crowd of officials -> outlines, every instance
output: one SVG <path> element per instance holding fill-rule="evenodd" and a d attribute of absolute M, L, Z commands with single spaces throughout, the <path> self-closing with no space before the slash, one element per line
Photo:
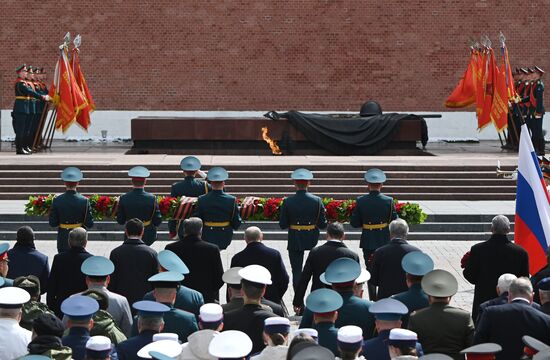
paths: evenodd
<path fill-rule="evenodd" d="M 35 248 L 33 229 L 25 225 L 18 230 L 15 246 L 0 243 L 0 359 L 185 359 L 323 360 L 336 358 L 345 360 L 424 359 L 550 359 L 550 265 L 530 277 L 528 253 L 508 239 L 510 221 L 500 214 L 492 220 L 492 237 L 473 246 L 464 262 L 464 277 L 476 287 L 471 312 L 452 306 L 452 298 L 458 291 L 458 281 L 451 272 L 436 268 L 432 257 L 407 242 L 408 224 L 398 217 L 391 198 L 380 193 L 387 176 L 379 169 L 370 169 L 365 175 L 369 193 L 359 197 L 350 220 L 351 226 L 362 229 L 361 243 L 363 259 L 346 245 L 344 226 L 337 222 L 327 223 L 321 199 L 307 191 L 314 174 L 303 168 L 292 173 L 297 192 L 282 202 L 279 225 L 288 231 L 288 253 L 291 267 L 289 276 L 280 251 L 264 245 L 262 229 L 252 226 L 244 230 L 245 247 L 231 258 L 230 267 L 224 271 L 221 257 L 233 238 L 233 231 L 241 225 L 240 209 L 235 198 L 222 190 L 229 175 L 223 168 L 210 168 L 205 181 L 200 179 L 200 161 L 189 156 L 180 163 L 186 178 L 172 186 L 172 196 L 198 197 L 191 218 L 169 221 L 170 237 L 179 239 L 158 253 L 149 246 L 157 239 L 156 229 L 162 221 L 155 196 L 144 190 L 149 171 L 141 166 L 128 171 L 135 189 L 120 197 L 116 221 L 124 225 L 125 240 L 106 257 L 89 254 L 87 228 L 94 226 L 89 203 L 76 189 L 83 176 L 77 168 L 66 168 L 61 176 L 68 190 L 52 201 L 49 223 L 58 228 L 58 252 L 49 268 L 48 257 Z M 283 299 L 292 277 L 293 309 L 287 308 Z M 319 245 L 320 229 L 326 229 L 326 241 Z M 219 296 L 224 283 L 227 290 Z"/>

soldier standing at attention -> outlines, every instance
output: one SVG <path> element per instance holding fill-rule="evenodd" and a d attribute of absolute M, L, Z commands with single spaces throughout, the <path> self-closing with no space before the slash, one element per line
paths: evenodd
<path fill-rule="evenodd" d="M 382 194 L 381 191 L 383 184 L 386 180 L 386 176 L 382 170 L 378 169 L 370 169 L 365 173 L 364 177 L 368 184 L 369 194 L 358 197 L 356 201 L 356 206 L 352 213 L 350 220 L 351 226 L 355 228 L 362 228 L 362 233 L 360 242 L 360 246 L 363 250 L 363 254 L 366 267 L 370 272 L 370 258 L 377 248 L 387 244 L 390 240 L 389 227 L 389 223 L 398 217 L 392 198 Z M 376 292 L 375 286 L 369 283 L 368 287 L 369 293 L 369 299 L 376 300 L 375 296 Z"/>
<path fill-rule="evenodd" d="M 117 221 L 120 225 L 124 225 L 128 220 L 136 218 L 142 221 L 144 226 L 144 232 L 142 241 L 149 246 L 157 240 L 157 228 L 162 222 L 162 217 L 157 202 L 156 198 L 153 194 L 149 193 L 144 190 L 146 179 L 150 176 L 150 172 L 146 167 L 138 166 L 129 170 L 128 174 L 132 179 L 133 190 L 121 196 L 119 202 L 117 216 Z"/>
<path fill-rule="evenodd" d="M 288 243 L 287 247 L 289 255 L 292 272 L 292 279 L 294 290 L 298 286 L 302 272 L 304 253 L 305 250 L 310 250 L 316 246 L 318 241 L 320 232 L 319 229 L 324 229 L 327 225 L 324 206 L 320 197 L 314 195 L 308 192 L 308 187 L 313 179 L 313 175 L 311 171 L 302 168 L 296 170 L 291 174 L 291 178 L 294 182 L 296 189 L 296 194 L 285 198 L 280 209 L 280 215 L 279 226 L 283 229 L 288 229 Z"/>
<path fill-rule="evenodd" d="M 239 228 L 242 221 L 237 205 L 237 198 L 224 192 L 225 181 L 229 178 L 228 172 L 224 168 L 218 167 L 213 167 L 208 171 L 207 180 L 211 183 L 212 191 L 198 198 L 193 215 L 202 219 L 204 224 L 202 235 L 202 239 L 218 246 L 220 250 L 226 249 L 232 241 L 233 231 Z"/>
<path fill-rule="evenodd" d="M 535 72 L 538 74 L 533 94 L 535 99 L 534 126 L 535 131 L 533 131 L 534 144 L 537 154 L 541 155 L 545 155 L 545 142 L 543 130 L 543 117 L 545 112 L 543 95 L 544 91 L 544 84 L 542 80 L 542 76 L 544 75 L 544 71 L 539 67 L 535 65 Z"/>
<path fill-rule="evenodd" d="M 174 183 L 171 188 L 171 197 L 179 197 L 183 196 L 188 197 L 198 197 L 207 193 L 212 190 L 212 187 L 205 181 L 194 179 L 198 173 L 203 178 L 204 173 L 200 172 L 201 164 L 199 159 L 193 156 L 187 156 L 180 162 L 180 168 L 184 171 L 185 175 L 184 180 Z M 183 239 L 183 221 L 174 220 L 170 220 L 168 224 L 171 240 L 177 236 L 181 239 Z"/>
<path fill-rule="evenodd" d="M 92 227 L 94 223 L 89 202 L 87 198 L 77 192 L 78 183 L 82 180 L 83 176 L 82 172 L 77 167 L 67 167 L 61 174 L 61 179 L 65 182 L 66 192 L 57 196 L 53 199 L 49 217 L 49 225 L 52 227 L 58 227 L 57 244 L 58 253 L 65 252 L 69 250 L 68 236 L 70 231 L 75 228 L 82 227 L 87 229 Z"/>

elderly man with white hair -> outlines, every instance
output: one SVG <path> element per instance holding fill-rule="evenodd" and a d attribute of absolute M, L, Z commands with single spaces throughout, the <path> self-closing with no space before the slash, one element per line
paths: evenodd
<path fill-rule="evenodd" d="M 490 300 L 486 301 L 479 306 L 479 309 L 477 319 L 475 319 L 475 323 L 477 324 L 483 313 L 486 308 L 491 306 L 500 305 L 508 303 L 508 291 L 511 284 L 513 280 L 518 279 L 514 274 L 505 273 L 499 277 L 496 288 L 496 291 L 498 295 L 497 297 Z"/>
<path fill-rule="evenodd" d="M 421 250 L 407 242 L 407 237 L 409 228 L 407 222 L 402 219 L 397 219 L 390 222 L 389 229 L 391 241 L 387 244 L 377 249 L 374 254 L 371 267 L 371 275 L 370 284 L 377 286 L 376 299 L 370 300 L 379 300 L 408 290 L 405 273 L 401 265 L 402 259 L 407 253 Z"/>
<path fill-rule="evenodd" d="M 498 296 L 495 286 L 499 278 L 502 274 L 509 273 L 518 277 L 529 276 L 529 264 L 527 252 L 521 247 L 513 243 L 508 239 L 507 235 L 510 231 L 510 221 L 505 215 L 497 215 L 492 219 L 491 236 L 487 241 L 472 246 L 469 257 L 466 263 L 463 273 L 464 277 L 471 283 L 475 285 L 474 297 L 472 311 L 472 318 L 477 320 L 479 307 L 484 302 L 490 300 Z"/>

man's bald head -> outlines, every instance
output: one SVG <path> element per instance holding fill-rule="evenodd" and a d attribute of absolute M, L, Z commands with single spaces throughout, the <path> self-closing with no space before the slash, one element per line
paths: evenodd
<path fill-rule="evenodd" d="M 262 240 L 263 238 L 263 234 L 259 227 L 255 227 L 257 226 L 253 226 L 247 228 L 244 233 L 244 237 L 247 244 L 253 242 L 258 242 Z"/>

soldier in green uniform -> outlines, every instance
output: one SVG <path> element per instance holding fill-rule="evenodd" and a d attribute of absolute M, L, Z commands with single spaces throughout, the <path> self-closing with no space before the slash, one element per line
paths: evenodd
<path fill-rule="evenodd" d="M 207 193 L 213 189 L 211 187 L 207 182 L 196 179 L 197 174 L 203 177 L 204 173 L 200 172 L 201 165 L 200 160 L 193 156 L 187 156 L 180 162 L 180 168 L 184 171 L 185 175 L 184 180 L 174 183 L 171 188 L 171 197 L 198 197 Z M 171 220 L 168 223 L 171 240 L 177 236 L 181 239 L 183 239 L 183 221 Z"/>
<path fill-rule="evenodd" d="M 132 179 L 133 190 L 121 196 L 119 200 L 117 216 L 117 221 L 120 225 L 124 225 L 129 220 L 135 218 L 139 219 L 143 222 L 144 228 L 143 242 L 149 246 L 157 240 L 157 228 L 162 222 L 162 217 L 158 205 L 156 197 L 152 194 L 145 191 L 144 188 L 146 183 L 146 179 L 151 175 L 147 168 L 141 166 L 137 166 L 129 170 L 128 174 Z"/>
<path fill-rule="evenodd" d="M 5 242 L 0 244 L 0 288 L 5 287 L 9 287 L 13 286 L 13 280 L 6 278 L 9 268 L 9 261 L 8 257 L 9 243 Z"/>
<path fill-rule="evenodd" d="M 390 240 L 389 229 L 389 223 L 398 217 L 392 198 L 382 194 L 381 191 L 383 184 L 386 180 L 386 176 L 382 170 L 378 169 L 370 169 L 365 173 L 364 177 L 368 184 L 369 194 L 361 196 L 356 199 L 356 205 L 350 218 L 350 223 L 353 228 L 362 228 L 362 233 L 360 242 L 360 246 L 363 250 L 363 254 L 366 267 L 370 272 L 370 258 L 377 248 L 387 244 Z M 370 300 L 375 300 L 375 287 L 369 283 L 368 287 Z"/>
<path fill-rule="evenodd" d="M 327 224 L 324 207 L 321 198 L 308 192 L 308 188 L 313 178 L 312 172 L 306 169 L 297 169 L 291 174 L 291 178 L 294 182 L 296 189 L 296 194 L 285 198 L 280 209 L 280 216 L 279 225 L 281 229 L 288 229 L 288 242 L 287 247 L 289 255 L 292 272 L 292 277 L 293 287 L 297 288 L 302 272 L 304 253 L 305 250 L 310 250 L 316 246 L 319 238 L 320 229 L 326 228 Z"/>
<path fill-rule="evenodd" d="M 543 117 L 545 112 L 543 95 L 544 91 L 544 84 L 542 80 L 542 76 L 544 75 L 544 71 L 539 67 L 535 65 L 536 82 L 534 85 L 534 89 L 533 93 L 535 100 L 535 107 L 533 125 L 534 125 L 533 130 L 533 143 L 535 148 L 538 155 L 545 155 L 545 140 L 543 130 Z"/>
<path fill-rule="evenodd" d="M 99 310 L 92 316 L 93 326 L 90 331 L 90 336 L 96 336 L 100 335 L 109 338 L 112 343 L 116 345 L 126 340 L 127 338 L 121 329 L 117 326 L 113 317 L 107 310 L 109 305 L 109 297 L 104 291 L 98 290 L 88 290 L 82 293 L 82 295 L 90 297 L 98 302 L 99 306 Z"/>
<path fill-rule="evenodd" d="M 322 346 L 332 351 L 336 357 L 339 353 L 337 343 L 338 328 L 336 328 L 335 323 L 338 316 L 338 310 L 343 306 L 343 299 L 339 293 L 330 289 L 317 289 L 310 293 L 305 301 L 306 309 L 312 313 L 313 317 L 313 327 L 318 333 L 318 338 L 317 342 Z"/>
<path fill-rule="evenodd" d="M 202 239 L 218 246 L 222 250 L 226 249 L 232 241 L 233 231 L 238 229 L 242 221 L 238 207 L 236 198 L 224 192 L 225 181 L 229 178 L 228 172 L 224 168 L 218 167 L 213 167 L 208 171 L 207 180 L 212 184 L 212 191 L 199 197 L 196 204 L 193 215 L 202 219 L 204 224 L 202 235 Z"/>
<path fill-rule="evenodd" d="M 22 308 L 22 314 L 21 316 L 20 325 L 28 330 L 32 331 L 33 323 L 36 318 L 45 313 L 54 314 L 48 307 L 46 304 L 40 302 L 40 282 L 38 278 L 32 274 L 28 276 L 23 276 L 19 277 L 14 280 L 14 286 L 24 289 L 29 293 L 31 297 L 30 301 L 24 304 Z"/>
<path fill-rule="evenodd" d="M 24 150 L 28 152 L 28 153 L 32 153 L 33 132 L 36 125 L 38 121 L 37 119 L 40 108 L 41 98 L 30 97 L 29 102 L 29 113 L 28 118 L 26 124 L 26 128 L 24 138 Z M 37 79 L 35 75 L 37 68 L 30 66 L 28 68 L 28 77 L 27 84 L 33 91 L 42 96 L 42 94 L 39 89 Z"/>
<path fill-rule="evenodd" d="M 180 342 L 187 342 L 187 337 L 198 330 L 198 324 L 195 315 L 189 312 L 178 309 L 174 307 L 177 291 L 177 287 L 184 278 L 182 274 L 171 271 L 167 271 L 156 274 L 148 279 L 154 288 L 153 293 L 155 299 L 158 303 L 162 303 L 171 309 L 163 315 L 165 325 L 163 331 L 164 332 L 177 334 Z M 138 335 L 137 319 L 134 319 L 134 324 L 132 330 L 132 336 Z"/>
<path fill-rule="evenodd" d="M 61 179 L 65 182 L 66 192 L 57 196 L 53 199 L 49 217 L 49 225 L 52 227 L 58 227 L 57 244 L 58 253 L 64 252 L 69 250 L 68 237 L 70 230 L 79 227 L 91 228 L 94 224 L 91 212 L 91 207 L 87 198 L 77 192 L 78 183 L 83 179 L 83 175 L 79 168 L 73 167 L 67 167 L 61 174 Z"/>
<path fill-rule="evenodd" d="M 12 123 L 15 134 L 15 138 L 16 154 L 23 155 L 27 155 L 30 153 L 25 150 L 28 125 L 30 119 L 31 111 L 34 112 L 34 107 L 31 99 L 42 99 L 46 100 L 50 97 L 46 95 L 41 95 L 34 90 L 27 79 L 28 78 L 26 65 L 23 64 L 15 69 L 18 77 L 15 83 L 15 100 L 12 113 Z"/>
<path fill-rule="evenodd" d="M 40 126 L 40 121 L 47 102 L 42 99 L 36 99 L 35 104 L 35 116 L 30 133 L 30 137 L 28 140 L 29 146 L 32 148 L 29 150 L 35 150 L 32 147 L 36 136 Z M 35 91 L 40 94 L 44 96 L 48 94 L 48 89 L 44 81 L 45 79 L 45 72 L 44 68 L 34 68 L 34 79 Z"/>

